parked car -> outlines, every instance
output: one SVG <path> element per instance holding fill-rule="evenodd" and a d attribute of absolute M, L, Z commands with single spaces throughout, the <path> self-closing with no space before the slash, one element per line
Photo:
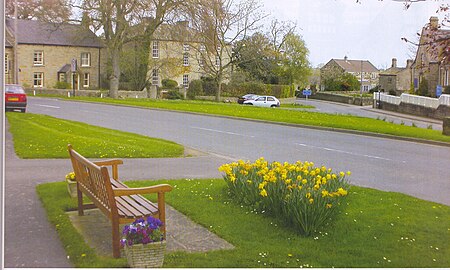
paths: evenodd
<path fill-rule="evenodd" d="M 259 96 L 255 94 L 246 94 L 246 95 L 239 97 L 237 102 L 240 104 L 241 104 L 245 103 L 243 102 L 249 100 L 253 100 L 257 98 Z"/>
<path fill-rule="evenodd" d="M 27 96 L 22 86 L 18 85 L 10 84 L 6 84 L 5 87 L 5 111 L 12 110 L 21 110 L 19 111 L 24 112 L 26 111 L 27 101 Z"/>
<path fill-rule="evenodd" d="M 260 96 L 255 99 L 256 100 L 250 100 L 246 101 L 245 100 L 243 104 L 247 105 L 251 105 L 263 107 L 280 107 L 280 102 L 276 97 L 272 96 Z"/>

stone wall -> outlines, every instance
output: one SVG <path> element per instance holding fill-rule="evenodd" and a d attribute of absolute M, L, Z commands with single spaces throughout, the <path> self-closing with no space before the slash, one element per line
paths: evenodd
<path fill-rule="evenodd" d="M 309 98 L 323 100 L 341 103 L 356 105 L 361 105 L 361 98 L 358 96 L 359 97 L 344 95 L 337 94 L 333 93 L 317 92 L 315 93 Z M 362 105 L 364 106 L 373 104 L 373 98 L 371 97 L 363 97 L 362 101 Z"/>
<path fill-rule="evenodd" d="M 27 94 L 31 96 L 41 94 L 51 95 L 68 96 L 72 96 L 74 90 L 70 89 L 49 89 L 41 88 L 37 89 L 27 88 L 25 90 Z M 76 96 L 102 97 L 109 97 L 109 91 L 105 90 L 102 91 L 98 90 L 76 90 L 75 93 Z M 150 97 L 146 90 L 142 91 L 119 91 L 119 98 L 145 98 Z"/>
<path fill-rule="evenodd" d="M 402 102 L 398 105 L 380 101 L 378 108 L 385 110 L 414 115 L 419 116 L 437 119 L 441 120 L 447 117 L 450 117 L 450 107 L 443 105 L 441 105 L 436 109 L 413 104 L 406 103 Z"/>

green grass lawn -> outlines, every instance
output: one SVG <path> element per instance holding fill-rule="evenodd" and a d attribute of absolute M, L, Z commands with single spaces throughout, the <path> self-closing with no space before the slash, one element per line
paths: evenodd
<path fill-rule="evenodd" d="M 334 128 L 339 129 L 352 130 L 368 132 L 437 141 L 450 142 L 450 136 L 444 136 L 441 131 L 425 129 L 409 126 L 395 124 L 380 120 L 355 116 L 335 114 L 329 114 L 299 110 L 286 110 L 279 108 L 274 108 L 270 109 L 251 106 L 244 106 L 232 103 L 223 103 L 199 101 L 179 100 L 130 99 L 118 99 L 85 97 L 74 97 L 66 99 L 107 103 L 161 109 L 181 111 L 236 117 L 250 119 L 254 119 L 285 123 Z"/>
<path fill-rule="evenodd" d="M 86 157 L 95 158 L 111 158 L 115 157 L 122 158 L 159 157 L 179 157 L 183 155 L 184 147 L 178 144 L 165 140 L 153 138 L 131 133 L 108 129 L 85 124 L 78 122 L 60 119 L 48 116 L 28 113 L 23 114 L 7 112 L 6 116 L 10 125 L 10 131 L 13 136 L 15 152 L 21 158 L 68 158 L 67 146 L 69 143 L 73 145 L 75 149 Z"/>
<path fill-rule="evenodd" d="M 249 267 L 253 268 L 268 267 L 327 267 L 381 267 L 392 268 L 415 267 L 450 267 L 450 207 L 414 198 L 403 194 L 358 187 L 352 187 L 346 205 L 336 221 L 309 237 L 300 236 L 297 232 L 274 219 L 255 212 L 251 209 L 234 204 L 226 192 L 226 185 L 223 179 L 193 180 L 184 179 L 167 181 L 131 181 L 126 183 L 131 187 L 146 186 L 158 183 L 170 183 L 175 189 L 166 195 L 167 202 L 181 212 L 234 245 L 236 249 L 203 253 L 190 253 L 178 252 L 166 254 L 164 267 L 175 268 L 182 267 L 201 268 Z M 42 184 L 37 187 L 37 191 L 51 222 L 56 229 L 71 260 L 76 267 L 126 267 L 126 260 L 97 256 L 93 250 L 88 247 L 72 226 L 65 211 L 76 208 L 76 200 L 69 197 L 64 182 Z"/>

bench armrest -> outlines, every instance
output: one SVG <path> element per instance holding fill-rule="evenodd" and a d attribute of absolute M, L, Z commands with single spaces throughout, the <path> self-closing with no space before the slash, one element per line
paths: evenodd
<path fill-rule="evenodd" d="M 140 194 L 161 193 L 172 191 L 173 187 L 167 184 L 160 184 L 158 185 L 150 186 L 150 187 L 130 188 L 113 188 L 114 196 L 124 196 Z"/>
<path fill-rule="evenodd" d="M 108 160 L 92 162 L 98 166 L 112 166 L 112 178 L 116 180 L 118 180 L 118 165 L 123 164 L 123 161 L 119 159 L 112 159 Z"/>

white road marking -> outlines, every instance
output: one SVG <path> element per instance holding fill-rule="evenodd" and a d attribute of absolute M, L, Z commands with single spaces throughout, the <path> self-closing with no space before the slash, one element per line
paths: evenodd
<path fill-rule="evenodd" d="M 299 146 L 317 149 L 334 152 L 346 154 L 350 155 L 363 157 L 381 160 L 389 161 L 393 161 L 392 159 L 386 158 L 370 155 L 364 154 L 360 154 L 347 151 L 336 149 L 324 147 L 315 146 L 299 143 L 294 143 Z M 406 163 L 406 161 L 401 161 L 402 163 Z"/>
<path fill-rule="evenodd" d="M 35 104 L 38 106 L 50 108 L 53 108 L 60 109 L 60 107 L 56 106 L 47 105 L 39 104 Z"/>
<path fill-rule="evenodd" d="M 202 130 L 213 132 L 221 133 L 231 135 L 247 137 L 253 138 L 256 136 L 242 134 L 231 132 L 224 131 L 212 129 L 197 127 L 195 127 L 191 126 L 190 128 Z"/>

